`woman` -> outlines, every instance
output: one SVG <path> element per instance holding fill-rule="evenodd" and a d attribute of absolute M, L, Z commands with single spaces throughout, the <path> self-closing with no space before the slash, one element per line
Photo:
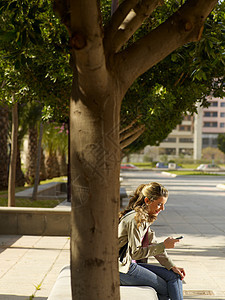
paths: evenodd
<path fill-rule="evenodd" d="M 176 267 L 172 261 L 168 256 L 165 249 L 173 248 L 179 240 L 169 237 L 161 243 L 157 243 L 154 232 L 150 229 L 150 225 L 156 220 L 160 211 L 164 210 L 168 197 L 168 192 L 163 186 L 154 182 L 144 185 L 140 185 L 135 192 L 134 196 L 130 199 L 128 207 L 124 211 L 119 213 L 119 226 L 118 230 L 119 238 L 119 246 L 120 250 L 119 257 L 120 285 L 147 286 L 153 287 L 156 291 L 160 300 L 168 299 L 175 300 L 183 300 L 182 281 L 185 275 L 184 269 Z M 153 255 L 163 267 L 149 264 L 142 261 Z"/>

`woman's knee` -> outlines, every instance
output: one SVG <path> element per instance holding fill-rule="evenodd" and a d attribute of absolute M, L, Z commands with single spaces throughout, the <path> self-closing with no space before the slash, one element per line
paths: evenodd
<path fill-rule="evenodd" d="M 168 277 L 169 281 L 173 280 L 172 281 L 178 280 L 182 280 L 181 279 L 180 275 L 176 273 L 171 270 L 169 272 L 169 279 Z"/>

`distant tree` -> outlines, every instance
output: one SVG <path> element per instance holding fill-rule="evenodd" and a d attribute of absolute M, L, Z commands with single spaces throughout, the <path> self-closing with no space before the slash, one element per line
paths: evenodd
<path fill-rule="evenodd" d="M 218 146 L 218 149 L 224 153 L 225 153 L 225 133 L 222 133 L 218 134 L 217 142 Z"/>
<path fill-rule="evenodd" d="M 224 153 L 220 150 L 217 148 L 209 147 L 202 149 L 202 159 L 205 159 L 211 162 L 213 157 L 214 157 L 215 161 L 218 163 L 224 163 L 225 157 L 225 153 Z"/>

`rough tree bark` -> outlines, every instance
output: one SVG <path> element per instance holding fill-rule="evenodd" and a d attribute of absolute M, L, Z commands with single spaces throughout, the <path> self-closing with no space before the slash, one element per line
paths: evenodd
<path fill-rule="evenodd" d="M 15 205 L 15 190 L 16 170 L 17 150 L 17 146 L 18 126 L 18 104 L 15 102 L 12 107 L 12 126 L 11 145 L 11 153 L 9 171 L 8 191 L 8 206 L 10 207 L 14 207 Z"/>
<path fill-rule="evenodd" d="M 205 19 L 216 4 L 217 0 L 187 0 L 179 10 L 164 23 L 128 48 L 122 49 L 122 47 L 143 22 L 162 1 L 156 0 L 124 0 L 113 15 L 105 31 L 102 26 L 100 9 L 98 0 L 68 0 L 63 2 L 59 0 L 55 2 L 55 10 L 60 14 L 62 21 L 68 29 L 70 36 L 71 53 L 73 58 L 74 79 L 72 90 L 70 113 L 71 155 L 71 183 L 72 221 L 71 244 L 72 294 L 73 299 L 85 300 L 90 299 L 94 300 L 119 299 L 119 280 L 117 264 L 118 249 L 117 244 L 117 215 L 119 208 L 119 172 L 120 156 L 119 133 L 119 118 L 121 103 L 124 95 L 135 79 L 180 46 L 191 41 L 197 41 L 200 37 Z"/>
<path fill-rule="evenodd" d="M 36 167 L 37 153 L 37 146 L 38 144 L 37 139 L 38 135 L 37 124 L 33 125 L 29 126 L 28 135 L 28 149 L 27 162 L 26 160 L 27 167 L 26 180 L 30 185 L 34 184 L 35 174 Z"/>
<path fill-rule="evenodd" d="M 8 106 L 0 104 L 0 109 L 0 167 L 0 190 L 4 190 L 7 189 L 8 185 L 8 161 L 9 163 L 8 154 L 8 137 L 9 117 L 9 111 Z"/>
<path fill-rule="evenodd" d="M 41 155 L 41 148 L 43 132 L 43 125 L 42 121 L 40 121 L 39 132 L 38 142 L 37 153 L 36 168 L 35 173 L 34 184 L 32 196 L 32 200 L 37 200 L 38 187 L 40 179 L 40 173 Z"/>

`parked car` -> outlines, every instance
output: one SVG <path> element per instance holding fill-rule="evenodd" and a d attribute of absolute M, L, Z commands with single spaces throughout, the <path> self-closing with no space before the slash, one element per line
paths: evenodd
<path fill-rule="evenodd" d="M 157 162 L 156 164 L 156 168 L 168 168 L 168 165 L 167 165 L 162 162 Z"/>
<path fill-rule="evenodd" d="M 200 164 L 197 168 L 197 170 L 202 170 L 213 169 L 217 169 L 221 168 L 217 165 L 213 164 Z"/>
<path fill-rule="evenodd" d="M 130 164 L 121 164 L 120 168 L 123 169 L 138 169 L 138 167 L 134 166 L 136 165 Z"/>

